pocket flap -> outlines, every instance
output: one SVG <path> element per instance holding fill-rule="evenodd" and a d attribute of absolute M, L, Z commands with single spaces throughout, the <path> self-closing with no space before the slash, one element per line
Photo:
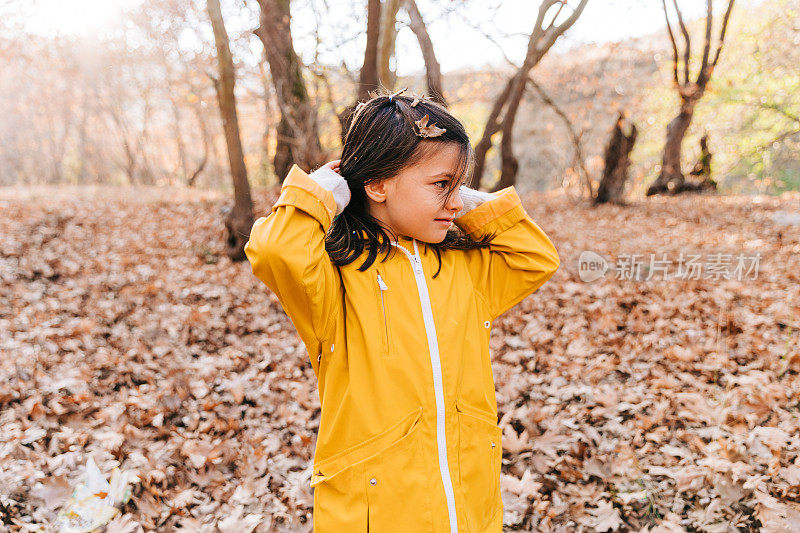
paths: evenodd
<path fill-rule="evenodd" d="M 482 419 L 484 421 L 495 426 L 498 426 L 497 416 L 471 405 L 463 403 L 461 399 L 456 399 L 456 410 L 460 413 L 466 414 L 476 418 Z"/>
<path fill-rule="evenodd" d="M 465 403 L 457 398 L 456 399 L 456 411 L 473 416 L 476 418 L 480 418 L 493 425 L 497 426 L 497 415 L 484 411 L 484 410 Z"/>
<path fill-rule="evenodd" d="M 380 433 L 356 445 L 339 452 L 314 464 L 310 486 L 315 486 L 321 482 L 329 480 L 345 469 L 369 459 L 406 435 L 415 427 L 422 414 L 422 405 L 411 412 L 391 427 Z"/>

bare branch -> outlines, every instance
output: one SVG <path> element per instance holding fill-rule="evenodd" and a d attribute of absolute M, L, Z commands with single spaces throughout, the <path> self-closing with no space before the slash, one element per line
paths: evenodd
<path fill-rule="evenodd" d="M 545 35 L 545 39 L 540 48 L 542 50 L 548 50 L 555 42 L 558 37 L 563 34 L 576 22 L 586 5 L 588 0 L 581 0 L 577 7 L 573 11 L 571 15 L 561 24 L 553 28 L 547 28 L 552 31 Z"/>
<path fill-rule="evenodd" d="M 566 4 L 566 1 L 562 1 L 559 6 L 550 23 L 546 29 L 543 31 L 547 32 L 553 27 L 561 11 Z"/>
<path fill-rule="evenodd" d="M 800 135 L 800 129 L 785 131 L 766 143 L 760 145 L 749 151 L 738 159 L 746 159 L 754 156 L 770 148 L 772 148 L 775 143 L 779 143 L 789 138 Z"/>
<path fill-rule="evenodd" d="M 718 61 L 725 37 L 727 27 L 734 2 L 734 0 L 730 0 L 724 16 L 722 26 L 720 32 L 720 36 L 717 49 L 716 48 L 715 56 L 711 64 L 712 69 L 716 66 Z"/>
<path fill-rule="evenodd" d="M 689 84 L 689 64 L 691 52 L 690 36 L 683 20 L 681 12 L 677 4 L 677 0 L 673 0 L 673 4 L 677 14 L 680 28 L 685 40 L 684 57 L 684 84 Z"/>
<path fill-rule="evenodd" d="M 676 42 L 672 28 L 669 20 L 667 7 L 665 1 L 666 0 L 662 0 L 665 17 L 668 33 L 673 51 L 673 76 L 674 82 L 676 86 L 680 86 L 680 82 L 678 78 L 677 66 L 678 64 L 678 51 Z"/>
<path fill-rule="evenodd" d="M 708 60 L 711 42 L 712 33 L 713 13 L 711 0 L 706 0 L 707 7 L 706 26 L 704 47 L 702 60 L 697 81 L 698 85 L 704 84 L 708 79 L 706 71 L 708 64 Z"/>
<path fill-rule="evenodd" d="M 545 15 L 549 8 L 560 0 L 543 0 L 540 6 L 538 11 L 537 18 L 534 24 L 534 28 L 532 34 L 535 34 L 535 37 L 531 38 L 530 42 L 536 42 L 539 38 L 543 29 Z"/>
<path fill-rule="evenodd" d="M 577 133 L 572 123 L 566 114 L 549 96 L 533 78 L 529 75 L 528 81 L 536 91 L 541 99 L 554 110 L 554 111 L 563 121 L 567 129 L 572 140 L 575 151 L 575 158 L 588 193 L 590 199 L 594 197 L 594 193 L 590 177 L 587 169 L 586 169 L 581 138 L 583 132 Z"/>
<path fill-rule="evenodd" d="M 469 20 L 460 12 L 456 12 L 455 14 L 460 17 L 462 21 L 484 37 L 497 47 L 497 51 L 502 55 L 505 62 L 515 70 L 517 70 L 521 67 L 508 57 L 502 44 L 498 42 L 494 36 L 489 34 L 484 30 Z M 509 34 L 503 34 L 504 37 L 509 37 Z"/>
<path fill-rule="evenodd" d="M 725 100 L 728 102 L 741 104 L 765 110 L 773 111 L 794 122 L 800 122 L 800 114 L 796 114 L 792 112 L 787 108 L 782 106 L 775 102 L 763 102 L 759 99 L 746 99 L 733 97 Z"/>

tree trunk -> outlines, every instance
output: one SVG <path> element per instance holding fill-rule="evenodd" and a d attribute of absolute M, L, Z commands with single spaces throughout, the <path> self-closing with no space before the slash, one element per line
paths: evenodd
<path fill-rule="evenodd" d="M 264 115 L 263 132 L 261 136 L 261 152 L 259 166 L 259 172 L 263 173 L 265 176 L 274 171 L 274 162 L 272 171 L 269 170 L 270 150 L 271 139 L 274 129 L 276 138 L 276 150 L 284 150 L 283 141 L 280 140 L 277 134 L 277 129 L 272 119 L 276 114 L 280 123 L 280 114 L 275 112 L 272 107 L 271 102 L 270 95 L 273 91 L 270 90 L 271 82 L 268 70 L 268 61 L 266 57 L 266 53 L 262 51 L 262 59 L 259 63 L 259 68 L 260 80 L 264 93 L 263 103 L 264 107 Z M 277 181 L 280 182 L 281 176 L 276 176 Z M 285 149 L 288 150 L 288 144 Z"/>
<path fill-rule="evenodd" d="M 711 164 L 712 154 L 708 147 L 708 134 L 704 134 L 699 141 L 701 152 L 700 157 L 691 172 L 690 170 L 690 175 L 699 176 L 701 181 L 706 181 L 711 180 Z"/>
<path fill-rule="evenodd" d="M 493 107 L 487 120 L 483 135 L 478 143 L 474 148 L 476 161 L 472 182 L 469 186 L 475 188 L 479 188 L 481 183 L 481 179 L 483 175 L 487 153 L 492 146 L 492 136 L 499 131 L 502 124 L 499 117 L 507 101 L 512 89 L 514 78 L 512 77 L 507 82 L 503 90 L 495 101 Z"/>
<path fill-rule="evenodd" d="M 666 141 L 662 156 L 662 164 L 658 178 L 647 188 L 646 196 L 664 193 L 675 194 L 686 181 L 681 169 L 681 150 L 684 137 L 691 123 L 694 110 L 694 101 L 684 101 L 678 115 L 668 124 L 667 129 Z"/>
<path fill-rule="evenodd" d="M 436 57 L 434 47 L 425 23 L 419 11 L 415 0 L 405 0 L 405 7 L 410 19 L 410 27 L 417 38 L 425 64 L 426 71 L 427 93 L 433 100 L 447 107 L 447 103 L 444 96 L 440 65 Z"/>
<path fill-rule="evenodd" d="M 626 134 L 623 132 L 624 114 L 620 111 L 605 152 L 605 166 L 596 197 L 594 199 L 594 204 L 609 203 L 623 204 L 623 196 L 625 185 L 627 181 L 630 162 L 630 155 L 636 139 L 637 131 L 635 124 L 631 124 L 630 133 Z"/>
<path fill-rule="evenodd" d="M 277 135 L 288 143 L 288 157 L 285 149 L 275 154 L 275 171 L 282 181 L 287 174 L 292 162 L 309 171 L 323 163 L 326 156 L 322 150 L 318 134 L 317 111 L 310 100 L 302 74 L 300 61 L 293 47 L 290 25 L 291 17 L 289 0 L 258 0 L 260 7 L 260 26 L 254 32 L 262 41 L 267 58 L 284 129 Z"/>
<path fill-rule="evenodd" d="M 186 180 L 188 175 L 188 166 L 182 131 L 180 109 L 178 104 L 172 96 L 170 96 L 170 101 L 173 118 L 173 123 L 174 137 L 178 159 L 178 169 L 173 173 L 180 175 L 179 180 L 180 181 Z"/>
<path fill-rule="evenodd" d="M 204 170 L 209 158 L 209 149 L 211 142 L 210 136 L 204 115 L 202 109 L 201 102 L 199 102 L 193 106 L 195 114 L 201 134 L 201 140 L 203 152 L 201 160 L 193 172 L 188 176 L 187 183 L 187 187 L 194 187 L 197 179 L 202 172 Z"/>
<path fill-rule="evenodd" d="M 193 171 L 187 171 L 186 181 L 187 187 L 194 187 L 199 176 L 204 171 L 210 160 L 210 152 L 213 147 L 213 136 L 209 129 L 209 125 L 207 121 L 206 113 L 203 107 L 204 101 L 201 95 L 197 100 L 191 104 L 192 111 L 197 122 L 201 137 L 202 151 L 201 161 L 196 165 Z M 189 76 L 189 82 L 190 89 L 193 94 L 201 94 L 202 91 L 196 87 Z"/>
<path fill-rule="evenodd" d="M 219 0 L 207 0 L 207 11 L 212 23 L 218 59 L 220 77 L 215 83 L 225 136 L 234 191 L 234 206 L 227 214 L 224 221 L 226 230 L 225 252 L 232 261 L 241 261 L 245 259 L 244 246 L 253 224 L 253 208 L 240 137 L 235 96 L 235 72 L 227 34 L 221 14 Z"/>
<path fill-rule="evenodd" d="M 273 160 L 276 173 L 280 182 L 285 178 L 292 164 L 292 131 L 285 115 L 281 114 L 279 122 L 276 129 L 276 149 Z"/>
<path fill-rule="evenodd" d="M 396 26 L 397 14 L 401 4 L 401 0 L 385 0 L 382 8 L 377 60 L 378 79 L 381 84 L 388 89 L 393 90 L 397 79 L 396 72 L 391 69 L 390 60 L 394 55 L 396 39 Z"/>
<path fill-rule="evenodd" d="M 696 181 L 685 181 L 682 186 L 683 190 L 680 192 L 689 191 L 701 192 L 704 191 L 716 191 L 718 186 L 716 182 L 712 177 L 711 172 L 711 164 L 712 154 L 708 147 L 708 135 L 704 134 L 700 140 L 700 144 L 701 154 L 690 175 L 701 177 Z"/>
<path fill-rule="evenodd" d="M 369 92 L 377 89 L 379 85 L 378 70 L 378 51 L 380 36 L 381 13 L 382 9 L 381 0 L 368 0 L 367 9 L 367 35 L 364 59 L 359 75 L 359 79 L 356 92 L 356 101 L 347 106 L 338 116 L 341 127 L 341 139 L 343 143 L 350 125 L 355 109 L 359 102 L 368 100 L 370 96 Z"/>
<path fill-rule="evenodd" d="M 517 158 L 513 155 L 513 128 L 515 121 L 517 111 L 524 93 L 524 88 L 528 77 L 527 75 L 530 69 L 523 66 L 512 83 L 506 112 L 504 116 L 502 127 L 502 136 L 500 153 L 501 157 L 501 174 L 500 179 L 491 190 L 491 192 L 500 190 L 514 184 L 519 166 Z"/>
<path fill-rule="evenodd" d="M 379 85 L 378 68 L 378 49 L 380 37 L 380 27 L 382 7 L 380 0 L 368 0 L 367 33 L 367 37 L 364 60 L 360 71 L 357 92 L 357 100 L 369 99 L 369 92 L 378 89 Z"/>
<path fill-rule="evenodd" d="M 140 178 L 142 182 L 147 185 L 155 185 L 156 178 L 148 157 L 147 148 L 150 144 L 149 124 L 152 106 L 151 103 L 151 95 L 150 90 L 147 90 L 142 99 L 144 103 L 142 114 L 142 127 L 141 132 L 137 136 L 136 143 L 137 149 L 141 157 L 140 172 Z"/>
<path fill-rule="evenodd" d="M 78 138 L 79 158 L 78 183 L 83 184 L 87 183 L 89 179 L 88 167 L 89 163 L 88 129 L 89 107 L 88 96 L 84 92 L 81 110 L 81 119 L 78 126 Z M 98 176 L 93 176 L 96 181 Z"/>

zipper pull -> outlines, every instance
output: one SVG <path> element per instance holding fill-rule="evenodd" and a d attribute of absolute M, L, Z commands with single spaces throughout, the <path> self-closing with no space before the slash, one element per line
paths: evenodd
<path fill-rule="evenodd" d="M 420 273 L 424 272 L 423 271 L 420 258 L 419 257 L 415 255 L 416 256 L 411 256 L 414 263 L 414 268 L 415 272 Z"/>
<path fill-rule="evenodd" d="M 378 272 L 377 276 L 377 279 L 379 286 L 381 290 L 388 290 L 388 287 L 383 280 L 380 274 Z"/>

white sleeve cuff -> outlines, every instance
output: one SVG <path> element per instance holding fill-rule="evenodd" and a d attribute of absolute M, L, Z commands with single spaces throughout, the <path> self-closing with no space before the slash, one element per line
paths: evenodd
<path fill-rule="evenodd" d="M 459 190 L 461 198 L 465 206 L 456 214 L 456 218 L 462 216 L 471 210 L 485 202 L 497 197 L 491 193 L 490 193 L 472 189 L 462 185 Z"/>
<path fill-rule="evenodd" d="M 337 209 L 336 215 L 339 215 L 344 209 L 351 199 L 351 193 L 348 185 L 345 179 L 338 173 L 327 166 L 323 166 L 308 175 L 323 188 L 331 192 L 335 198 Z"/>

